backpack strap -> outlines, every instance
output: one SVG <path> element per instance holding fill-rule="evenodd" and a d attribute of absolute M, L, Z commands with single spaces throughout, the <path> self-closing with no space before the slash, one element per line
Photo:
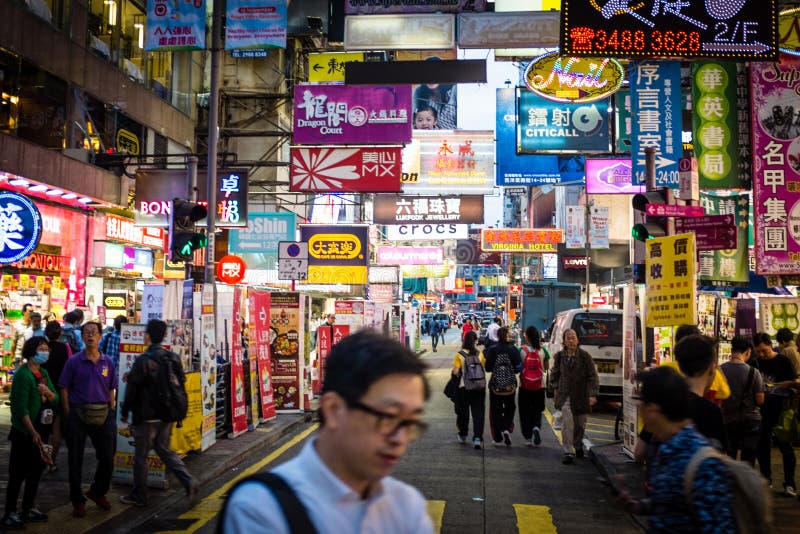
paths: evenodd
<path fill-rule="evenodd" d="M 705 446 L 698 449 L 692 456 L 688 463 L 684 472 L 683 485 L 684 497 L 689 506 L 690 510 L 693 510 L 692 503 L 693 503 L 692 494 L 693 486 L 695 477 L 700 465 L 706 460 L 710 458 L 717 458 L 724 462 L 722 455 L 717 450 L 710 446 Z"/>
<path fill-rule="evenodd" d="M 249 482 L 256 482 L 265 486 L 272 492 L 284 514 L 289 526 L 289 531 L 293 534 L 317 534 L 317 530 L 310 518 L 305 507 L 299 499 L 294 491 L 283 478 L 276 474 L 269 472 L 260 472 L 238 481 L 229 492 L 219 516 L 216 532 L 218 534 L 225 534 L 224 526 L 228 504 L 235 491 L 243 484 Z"/>

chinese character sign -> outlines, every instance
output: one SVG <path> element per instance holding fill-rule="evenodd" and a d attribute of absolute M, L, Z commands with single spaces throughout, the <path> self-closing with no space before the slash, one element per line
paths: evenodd
<path fill-rule="evenodd" d="M 314 53 L 308 54 L 308 70 L 309 82 L 317 83 L 320 82 L 345 82 L 345 64 L 349 62 L 364 62 L 364 52 L 327 52 L 325 53 Z"/>
<path fill-rule="evenodd" d="M 247 226 L 247 205 L 248 183 L 248 173 L 246 169 L 223 170 L 219 169 L 217 175 L 217 186 L 216 199 L 217 203 L 216 216 L 216 226 L 221 227 L 242 227 Z"/>
<path fill-rule="evenodd" d="M 331 193 L 338 192 L 401 192 L 402 148 L 397 146 L 341 147 L 329 146 L 325 147 L 291 147 L 290 191 Z"/>
<path fill-rule="evenodd" d="M 40 212 L 33 202 L 23 195 L 13 192 L 1 192 L 0 197 L 0 264 L 7 264 L 16 262 L 25 258 L 35 249 L 39 242 L 43 232 L 42 219 Z"/>
<path fill-rule="evenodd" d="M 733 214 L 737 232 L 737 248 L 730 250 L 698 250 L 698 279 L 706 284 L 721 285 L 749 285 L 749 277 L 748 244 L 750 193 L 729 194 L 722 192 L 718 195 L 703 191 L 700 195 L 700 205 L 705 208 L 705 213 L 711 216 Z"/>
<path fill-rule="evenodd" d="M 338 226 L 315 225 L 301 225 L 301 240 L 308 243 L 309 258 L 308 277 L 307 282 L 314 284 L 367 284 L 367 269 L 369 258 L 368 233 L 368 225 Z"/>
<path fill-rule="evenodd" d="M 692 62 L 693 135 L 695 154 L 698 160 L 698 169 L 701 189 L 723 189 L 743 187 L 738 171 L 741 169 L 739 162 L 740 144 L 738 113 L 748 114 L 746 108 L 737 108 L 737 68 L 734 62 Z"/>
<path fill-rule="evenodd" d="M 780 63 L 751 63 L 751 112 L 753 127 L 753 176 L 756 273 L 766 275 L 800 274 L 800 180 L 800 97 L 796 77 L 800 64 L 800 58 L 785 55 Z"/>
<path fill-rule="evenodd" d="M 647 306 L 646 327 L 667 326 L 676 326 L 686 324 L 696 324 L 697 311 L 695 269 L 695 241 L 693 232 L 673 236 L 651 239 L 646 242 L 646 300 Z"/>
<path fill-rule="evenodd" d="M 645 61 L 631 63 L 629 73 L 631 89 L 632 124 L 631 147 L 634 184 L 645 184 L 645 147 L 655 147 L 655 163 L 656 187 L 679 187 L 679 176 L 678 161 L 683 155 L 681 109 L 681 90 L 680 61 Z"/>
<path fill-rule="evenodd" d="M 294 118 L 293 141 L 298 144 L 341 144 L 406 143 L 411 140 L 411 87 L 407 85 L 384 85 L 380 86 L 366 85 L 309 85 L 297 84 L 294 90 Z"/>
<path fill-rule="evenodd" d="M 512 228 L 490 229 L 483 228 L 481 232 L 481 249 L 485 251 L 506 252 L 557 252 L 557 245 L 564 242 L 564 230 L 557 228 L 542 229 L 530 228 Z"/>
<path fill-rule="evenodd" d="M 476 195 L 448 196 L 427 197 L 415 196 L 375 195 L 373 209 L 373 223 L 378 224 L 424 224 L 471 223 L 482 224 L 484 220 L 484 197 Z"/>
<path fill-rule="evenodd" d="M 150 51 L 181 50 L 201 50 L 205 48 L 206 12 L 206 0 L 195 0 L 191 2 L 162 0 L 147 0 L 147 12 L 145 50 Z"/>
<path fill-rule="evenodd" d="M 227 0 L 225 43 L 225 50 L 245 49 L 286 48 L 287 0 Z"/>

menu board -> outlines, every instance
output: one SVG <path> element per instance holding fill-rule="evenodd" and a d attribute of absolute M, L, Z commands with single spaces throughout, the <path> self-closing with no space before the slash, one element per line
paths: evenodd
<path fill-rule="evenodd" d="M 304 409 L 303 381 L 304 343 L 304 333 L 303 329 L 305 301 L 300 293 L 290 292 L 288 293 L 272 293 L 270 300 L 270 344 L 272 381 L 276 411 L 281 412 L 299 411 Z"/>

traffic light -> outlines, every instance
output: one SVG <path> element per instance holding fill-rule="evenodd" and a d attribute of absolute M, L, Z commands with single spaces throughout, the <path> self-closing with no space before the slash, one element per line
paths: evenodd
<path fill-rule="evenodd" d="M 651 213 L 665 209 L 658 206 L 667 206 L 667 198 L 668 190 L 664 188 L 658 190 L 636 194 L 632 200 L 632 204 L 634 211 L 634 225 L 632 229 L 632 237 L 639 241 L 645 241 L 657 237 L 662 237 L 667 235 L 667 217 L 656 215 L 647 215 L 647 205 L 653 205 L 650 209 Z"/>
<path fill-rule="evenodd" d="M 172 201 L 169 229 L 170 261 L 175 261 L 191 262 L 195 251 L 207 246 L 208 240 L 205 234 L 196 230 L 195 223 L 207 217 L 207 208 L 199 204 L 178 199 Z"/>

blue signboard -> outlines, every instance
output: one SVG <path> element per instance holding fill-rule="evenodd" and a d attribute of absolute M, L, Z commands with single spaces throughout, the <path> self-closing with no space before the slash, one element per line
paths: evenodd
<path fill-rule="evenodd" d="M 230 231 L 228 250 L 230 254 L 244 254 L 242 253 L 278 255 L 278 242 L 283 241 L 294 241 L 296 236 L 296 215 L 292 213 L 250 213 L 248 217 L 248 224 L 246 229 Z"/>
<path fill-rule="evenodd" d="M 655 161 L 656 187 L 679 188 L 679 176 L 678 161 L 683 156 L 682 133 L 682 111 L 680 61 L 643 61 L 630 63 L 629 71 L 631 102 L 631 144 L 633 184 L 645 184 L 645 147 L 654 147 L 656 151 Z"/>
<path fill-rule="evenodd" d="M 518 87 L 517 153 L 608 153 L 611 149 L 610 122 L 610 98 L 591 103 L 572 104 L 550 101 Z"/>
<path fill-rule="evenodd" d="M 37 247 L 42 233 L 42 219 L 39 210 L 27 197 L 15 192 L 0 192 L 0 264 L 10 264 L 21 260 L 28 256 Z"/>
<path fill-rule="evenodd" d="M 497 90 L 496 121 L 496 185 L 501 186 L 531 186 L 582 181 L 584 174 L 584 157 L 579 155 L 541 155 L 517 154 L 516 145 L 516 94 L 514 88 L 502 88 Z"/>

